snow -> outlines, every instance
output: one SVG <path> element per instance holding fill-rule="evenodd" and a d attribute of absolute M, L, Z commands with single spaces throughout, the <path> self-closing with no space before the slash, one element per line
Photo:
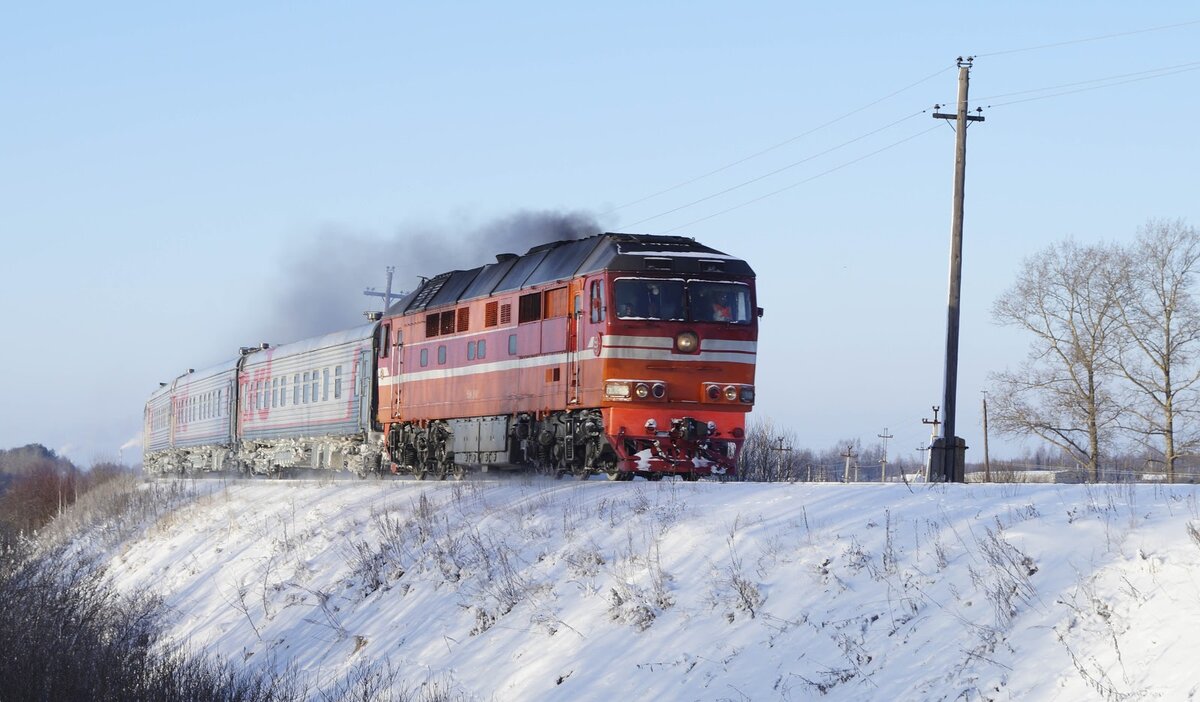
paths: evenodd
<path fill-rule="evenodd" d="M 294 666 L 328 688 L 365 663 L 392 666 L 407 689 L 429 681 L 473 700 L 728 700 L 1185 699 L 1198 689 L 1192 658 L 1200 643 L 1200 510 L 1195 487 L 1158 485 L 872 485 L 566 481 L 489 475 L 460 482 L 288 480 L 195 481 L 195 499 L 160 518 L 138 538 L 110 549 L 116 583 L 131 590 L 153 589 L 166 599 L 168 636 L 251 665 Z"/>

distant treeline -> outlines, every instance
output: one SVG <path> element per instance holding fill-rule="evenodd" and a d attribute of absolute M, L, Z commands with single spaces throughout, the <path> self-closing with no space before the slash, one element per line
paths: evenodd
<path fill-rule="evenodd" d="M 110 480 L 131 473 L 131 468 L 111 462 L 100 462 L 85 470 L 40 444 L 30 444 L 19 448 L 0 449 L 0 547 L 8 549 L 20 538 L 35 533 L 77 500 L 79 496 Z"/>

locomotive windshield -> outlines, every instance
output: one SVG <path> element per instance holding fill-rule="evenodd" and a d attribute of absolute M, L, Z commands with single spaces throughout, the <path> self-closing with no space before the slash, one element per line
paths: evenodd
<path fill-rule="evenodd" d="M 658 320 L 749 324 L 751 317 L 749 287 L 741 283 L 691 280 L 644 279 L 624 278 L 615 281 L 614 290 L 618 319 L 651 319 Z"/>

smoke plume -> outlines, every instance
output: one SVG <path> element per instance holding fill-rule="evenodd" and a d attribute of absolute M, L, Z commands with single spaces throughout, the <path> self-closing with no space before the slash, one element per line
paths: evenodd
<path fill-rule="evenodd" d="M 367 287 L 384 292 L 387 266 L 395 266 L 392 293 L 413 290 L 420 282 L 420 276 L 429 277 L 448 271 L 473 268 L 494 261 L 497 253 L 524 253 L 533 246 L 557 240 L 584 238 L 601 232 L 601 227 L 590 214 L 577 212 L 522 211 L 479 226 L 452 232 L 443 227 L 408 226 L 389 238 L 328 228 L 286 255 L 268 307 L 254 315 L 258 338 L 278 344 L 364 324 L 363 311 L 382 309 L 382 298 L 362 295 Z"/>

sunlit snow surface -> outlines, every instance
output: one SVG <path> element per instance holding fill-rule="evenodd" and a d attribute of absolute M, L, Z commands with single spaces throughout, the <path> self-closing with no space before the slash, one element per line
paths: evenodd
<path fill-rule="evenodd" d="M 1197 690 L 1194 659 L 1200 643 L 1200 549 L 1188 528 L 1200 524 L 1196 490 L 1189 486 L 954 485 L 943 486 L 562 481 L 516 477 L 447 483 L 406 481 L 196 481 L 199 497 L 110 554 L 117 580 L 125 589 L 153 589 L 166 599 L 168 636 L 251 665 L 293 666 L 329 686 L 366 662 L 389 663 L 409 690 L 429 681 L 473 700 L 855 700 L 1187 698 Z"/>

